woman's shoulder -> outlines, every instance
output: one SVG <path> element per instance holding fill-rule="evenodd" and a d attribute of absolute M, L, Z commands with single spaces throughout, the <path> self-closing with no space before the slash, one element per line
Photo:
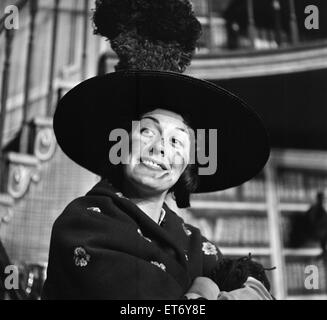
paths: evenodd
<path fill-rule="evenodd" d="M 115 194 L 113 189 L 112 189 L 110 184 L 108 184 L 104 179 L 94 186 L 83 196 L 78 197 L 72 200 L 65 208 L 62 213 L 59 217 L 59 220 L 71 215 L 78 214 L 85 212 L 101 213 L 103 210 L 102 208 L 109 206 L 112 202 L 112 198 Z"/>
<path fill-rule="evenodd" d="M 86 223 L 91 219 L 98 218 L 102 219 L 109 216 L 108 214 L 113 203 L 112 198 L 104 195 L 99 195 L 88 192 L 86 195 L 74 199 L 69 203 L 68 203 L 62 212 L 57 218 L 54 223 L 53 229 L 59 226 L 80 222 L 84 222 Z"/>
<path fill-rule="evenodd" d="M 82 211 L 92 211 L 94 212 L 101 211 L 99 207 L 104 201 L 103 197 L 96 196 L 85 194 L 87 195 L 83 196 L 74 199 L 69 203 L 68 203 L 62 213 L 63 217 L 64 216 L 68 214 L 79 213 Z"/>

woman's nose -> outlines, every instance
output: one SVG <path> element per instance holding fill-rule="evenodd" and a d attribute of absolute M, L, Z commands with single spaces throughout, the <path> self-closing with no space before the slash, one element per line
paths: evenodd
<path fill-rule="evenodd" d="M 158 138 L 160 139 L 156 139 L 156 140 L 153 144 L 150 149 L 150 155 L 156 155 L 165 156 L 165 142 L 164 138 Z"/>

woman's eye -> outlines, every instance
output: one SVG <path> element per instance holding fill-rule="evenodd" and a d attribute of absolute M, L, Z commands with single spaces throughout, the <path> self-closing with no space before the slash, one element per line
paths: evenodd
<path fill-rule="evenodd" d="M 173 146 L 176 147 L 183 147 L 184 145 L 181 140 L 177 139 L 178 138 L 173 137 L 171 140 Z"/>
<path fill-rule="evenodd" d="M 141 132 L 142 135 L 148 137 L 152 137 L 154 134 L 154 132 L 148 128 L 142 128 L 140 132 Z"/>

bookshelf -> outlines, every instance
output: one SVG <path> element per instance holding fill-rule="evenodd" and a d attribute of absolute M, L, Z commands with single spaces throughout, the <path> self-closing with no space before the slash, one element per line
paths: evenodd
<path fill-rule="evenodd" d="M 219 192 L 193 195 L 191 201 L 191 207 L 181 213 L 186 222 L 199 227 L 204 235 L 218 246 L 224 255 L 232 257 L 246 256 L 251 252 L 252 256 L 266 267 L 277 266 L 276 270 L 267 272 L 272 284 L 272 292 L 277 299 L 290 299 L 327 300 L 327 262 L 316 258 L 321 252 L 319 244 L 312 241 L 295 248 L 288 246 L 292 223 L 292 217 L 302 216 L 314 202 L 317 191 L 324 191 L 327 197 L 327 152 L 319 151 L 283 150 L 273 150 L 270 159 L 262 173 L 250 181 L 238 187 Z M 317 266 L 319 273 L 319 289 L 306 289 L 304 283 L 306 277 L 305 268 L 309 265 Z"/>
<path fill-rule="evenodd" d="M 304 214 L 315 201 L 318 190 L 327 194 L 327 152 L 318 151 L 284 150 L 279 150 L 272 153 L 271 165 L 274 169 L 274 174 L 278 178 L 275 190 L 279 200 L 279 206 L 276 210 L 276 214 L 281 217 L 282 224 L 280 229 L 283 246 L 282 252 L 284 265 L 286 271 L 284 276 L 285 290 L 285 297 L 288 299 L 326 299 L 327 290 L 326 267 L 327 269 L 326 260 L 316 259 L 321 252 L 319 244 L 312 241 L 307 241 L 297 248 L 291 248 L 290 243 L 291 226 L 294 225 L 294 218 L 298 219 L 304 216 Z M 305 272 L 305 268 L 311 265 L 318 267 L 318 288 L 308 290 L 304 285 L 305 277 L 309 276 Z"/>

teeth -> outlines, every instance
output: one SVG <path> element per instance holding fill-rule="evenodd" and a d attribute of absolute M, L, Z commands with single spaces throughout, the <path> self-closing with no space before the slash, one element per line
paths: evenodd
<path fill-rule="evenodd" d="M 142 162 L 145 164 L 156 167 L 157 168 L 161 168 L 161 166 L 154 162 L 149 160 L 143 160 Z"/>

